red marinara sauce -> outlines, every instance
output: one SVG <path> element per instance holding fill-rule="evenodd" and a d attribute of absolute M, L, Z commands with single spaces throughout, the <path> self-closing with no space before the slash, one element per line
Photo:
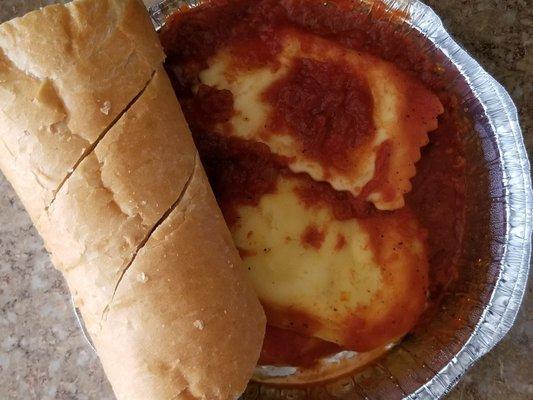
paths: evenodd
<path fill-rule="evenodd" d="M 356 75 L 344 65 L 331 62 L 321 62 L 305 58 L 296 60 L 286 77 L 278 81 L 267 90 L 263 97 L 272 105 L 274 110 L 268 122 L 271 132 L 278 132 L 287 126 L 301 147 L 303 152 L 307 157 L 319 162 L 327 170 L 331 168 L 341 171 L 349 171 L 353 164 L 349 154 L 363 142 L 371 138 L 375 132 L 373 121 L 373 99 L 368 84 L 363 78 Z"/>
<path fill-rule="evenodd" d="M 300 241 L 304 247 L 312 247 L 316 249 L 320 249 L 321 248 L 325 238 L 325 232 L 321 230 L 315 225 L 311 224 L 304 231 L 301 236 Z"/>
<path fill-rule="evenodd" d="M 275 192 L 279 175 L 295 176 L 286 168 L 287 160 L 273 155 L 265 145 L 219 136 L 212 131 L 215 124 L 228 121 L 234 113 L 232 93 L 202 85 L 196 92 L 192 89 L 199 86 L 198 72 L 207 67 L 207 59 L 223 46 L 232 43 L 235 69 L 276 63 L 275 56 L 281 50 L 276 32 L 288 28 L 321 36 L 353 50 L 365 52 L 389 61 L 417 79 L 439 96 L 446 111 L 439 118 L 439 128 L 429 134 L 430 142 L 423 148 L 412 190 L 406 197 L 406 202 L 428 233 L 427 239 L 430 270 L 430 302 L 436 306 L 446 290 L 458 275 L 458 262 L 464 222 L 465 198 L 465 162 L 462 143 L 463 133 L 472 128 L 464 116 L 456 96 L 447 90 L 449 83 L 441 67 L 423 48 L 423 39 L 414 35 L 405 35 L 384 8 L 376 5 L 370 11 L 351 0 L 211 0 L 204 5 L 172 16 L 160 36 L 168 57 L 166 66 L 192 132 L 215 194 L 228 224 L 235 223 L 237 207 L 242 204 L 256 205 L 264 194 Z M 368 116 L 371 111 L 364 82 L 346 78 L 338 65 L 314 65 L 303 60 L 291 73 L 282 86 L 272 88 L 265 97 L 276 107 L 270 123 L 290 126 L 300 142 L 315 158 L 344 169 L 343 149 L 355 146 L 373 134 L 373 126 Z M 340 350 L 336 345 L 280 329 L 268 327 L 260 362 L 267 364 L 286 364 L 310 366 L 319 358 Z M 328 184 L 315 182 L 306 175 L 299 174 L 298 194 L 304 203 L 312 204 L 317 202 L 329 205 L 337 219 L 363 218 L 379 213 L 372 205 L 345 192 L 336 192 Z M 326 98 L 325 118 L 308 118 L 309 114 L 323 106 L 319 98 Z M 364 128 L 358 136 L 349 136 L 347 126 L 355 123 Z M 387 163 L 385 146 L 377 164 L 378 171 Z M 355 91 L 362 94 L 346 101 L 347 95 Z M 315 243 L 318 235 L 307 237 Z M 339 238 L 338 245 L 342 249 L 343 239 Z M 301 92 L 298 82 L 305 82 Z"/>
<path fill-rule="evenodd" d="M 292 331 L 278 328 L 267 325 L 265 337 L 260 357 L 260 362 L 265 365 L 289 365 L 307 367 L 313 367 L 318 359 L 344 350 L 338 345 L 318 339 L 301 335 Z"/>

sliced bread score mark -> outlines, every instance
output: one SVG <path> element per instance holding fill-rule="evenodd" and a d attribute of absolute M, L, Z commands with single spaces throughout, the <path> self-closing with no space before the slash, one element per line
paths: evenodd
<path fill-rule="evenodd" d="M 93 152 L 101 141 L 106 135 L 117 123 L 131 108 L 143 94 L 152 81 L 155 75 L 156 71 L 154 70 L 151 75 L 149 79 L 139 92 L 103 131 L 93 143 L 93 144 L 86 149 L 77 161 L 68 171 L 67 175 L 63 179 L 56 190 L 54 191 L 53 198 L 47 206 L 46 210 L 47 212 L 54 202 L 58 194 L 64 185 L 76 170 L 81 163 Z"/>
<path fill-rule="evenodd" d="M 139 253 L 149 240 L 157 229 L 160 226 L 165 222 L 170 215 L 180 204 L 188 190 L 200 162 L 198 154 L 195 154 L 193 165 L 193 168 L 186 181 L 181 192 L 176 200 L 147 233 L 141 242 L 136 247 L 132 254 L 132 257 L 123 269 L 114 287 L 111 299 L 102 312 L 102 315 L 100 321 L 100 330 L 102 326 L 102 323 L 106 317 L 113 303 L 115 295 L 122 280 L 128 270 L 135 260 Z"/>

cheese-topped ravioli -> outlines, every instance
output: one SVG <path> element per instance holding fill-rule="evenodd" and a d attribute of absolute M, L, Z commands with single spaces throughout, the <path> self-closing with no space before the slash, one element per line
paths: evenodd
<path fill-rule="evenodd" d="M 424 233 L 408 209 L 387 213 L 376 213 L 364 219 L 339 219 L 331 205 L 309 201 L 303 194 L 306 182 L 301 176 L 279 177 L 275 192 L 264 195 L 257 206 L 244 205 L 238 206 L 238 220 L 230 226 L 235 243 L 240 251 L 257 294 L 265 307 L 269 324 L 333 342 L 357 351 L 366 351 L 396 340 L 411 330 L 425 307 L 428 284 L 428 273 L 424 242 Z"/>
<path fill-rule="evenodd" d="M 404 204 L 403 196 L 411 189 L 410 179 L 416 174 L 415 163 L 420 157 L 420 148 L 428 142 L 427 132 L 437 128 L 437 116 L 444 111 L 438 98 L 420 84 L 392 64 L 370 55 L 350 50 L 320 37 L 287 29 L 280 32 L 278 36 L 280 47 L 274 61 L 261 65 L 239 64 L 238 43 L 224 47 L 208 60 L 208 68 L 199 73 L 200 83 L 232 92 L 235 114 L 225 123 L 218 124 L 216 128 L 219 133 L 263 142 L 276 154 L 288 157 L 290 169 L 295 172 L 305 172 L 318 181 L 327 181 L 337 190 L 349 191 L 356 196 L 362 196 L 381 210 L 400 209 Z"/>

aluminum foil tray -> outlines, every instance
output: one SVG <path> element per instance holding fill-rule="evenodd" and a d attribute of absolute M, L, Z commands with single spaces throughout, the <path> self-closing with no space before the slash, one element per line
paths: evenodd
<path fill-rule="evenodd" d="M 438 314 L 423 332 L 405 339 L 383 358 L 363 370 L 325 384 L 290 388 L 251 382 L 243 396 L 243 400 L 274 399 L 333 399 L 356 400 L 437 399 L 449 392 L 472 364 L 494 347 L 510 329 L 517 314 L 525 289 L 528 276 L 533 218 L 533 199 L 529 166 L 515 106 L 506 91 L 450 37 L 438 16 L 428 7 L 418 0 L 383 0 L 391 10 L 402 10 L 408 16 L 402 27 L 406 34 L 419 34 L 425 38 L 426 51 L 435 53 L 450 74 L 450 87 L 462 96 L 464 106 L 474 122 L 476 128 L 466 140 L 468 172 L 466 237 L 461 260 L 462 274 L 453 291 L 447 295 Z M 160 28 L 170 14 L 180 5 L 197 6 L 201 0 L 163 0 L 152 6 L 149 10 L 156 28 Z M 34 0 L 18 3 L 12 10 L 20 15 L 39 5 L 69 1 L 65 0 Z M 158 0 L 142 0 L 147 4 L 152 4 Z M 373 0 L 354 0 L 371 4 Z M 7 0 L 5 7 L 16 2 Z M 481 186 L 486 190 L 473 190 Z"/>
<path fill-rule="evenodd" d="M 406 35 L 414 34 L 423 36 L 426 48 L 422 51 L 433 52 L 450 75 L 450 88 L 462 97 L 464 106 L 474 123 L 474 131 L 465 141 L 467 157 L 467 220 L 461 260 L 461 276 L 453 291 L 447 295 L 438 314 L 424 331 L 406 339 L 383 358 L 361 371 L 325 384 L 301 387 L 285 387 L 251 382 L 243 396 L 243 400 L 262 399 L 418 399 L 437 399 L 449 392 L 471 365 L 495 346 L 510 329 L 516 317 L 526 286 L 528 276 L 533 218 L 533 197 L 531 187 L 530 169 L 515 106 L 505 89 L 453 40 L 434 11 L 419 0 L 384 0 L 389 10 L 402 11 L 406 16 L 402 27 Z M 179 7 L 200 5 L 201 0 L 164 0 L 152 6 L 149 11 L 157 29 L 161 28 L 168 16 Z M 371 7 L 373 1 L 365 0 Z"/>

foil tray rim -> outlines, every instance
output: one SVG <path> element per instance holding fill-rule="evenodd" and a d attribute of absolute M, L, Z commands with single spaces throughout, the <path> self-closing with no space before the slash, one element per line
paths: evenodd
<path fill-rule="evenodd" d="M 497 145 L 502 172 L 505 195 L 504 203 L 505 223 L 505 241 L 497 279 L 489 300 L 470 337 L 449 362 L 429 380 L 414 392 L 405 396 L 403 400 L 431 400 L 441 398 L 449 392 L 472 365 L 495 346 L 506 334 L 513 325 L 522 301 L 527 284 L 531 251 L 531 237 L 533 226 L 533 196 L 529 162 L 520 126 L 516 107 L 507 91 L 461 46 L 450 35 L 439 17 L 432 8 L 417 0 L 381 0 L 392 10 L 402 10 L 409 16 L 406 23 L 433 43 L 436 49 L 441 50 L 459 71 L 482 106 L 490 126 Z M 158 31 L 162 27 L 171 10 L 182 4 L 193 6 L 200 4 L 202 0 L 161 0 L 149 8 L 154 25 Z M 506 305 L 502 308 L 494 301 L 497 299 Z M 374 0 L 359 0 L 371 4 Z"/>
<path fill-rule="evenodd" d="M 531 245 L 531 237 L 533 225 L 533 195 L 531 183 L 530 166 L 516 107 L 507 91 L 463 48 L 448 33 L 438 15 L 428 6 L 417 0 L 400 1 L 387 0 L 391 7 L 408 5 L 410 18 L 408 23 L 431 41 L 456 66 L 483 107 L 497 144 L 501 163 L 505 195 L 504 211 L 506 216 L 505 241 L 497 280 L 494 286 L 490 299 L 470 337 L 464 345 L 446 365 L 429 381 L 404 399 L 431 399 L 440 398 L 449 392 L 474 362 L 491 350 L 510 330 L 515 320 L 526 289 L 530 265 Z M 506 304 L 502 311 L 496 303 L 494 299 L 503 299 Z"/>

